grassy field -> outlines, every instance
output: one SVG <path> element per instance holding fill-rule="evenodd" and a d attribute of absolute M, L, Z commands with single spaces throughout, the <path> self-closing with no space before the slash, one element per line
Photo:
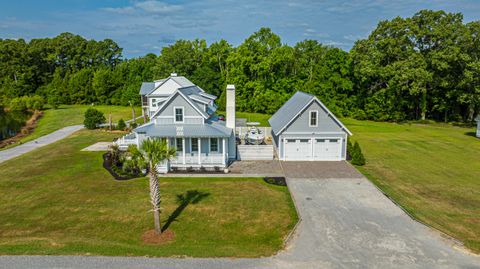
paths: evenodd
<path fill-rule="evenodd" d="M 353 140 L 359 141 L 367 161 L 367 165 L 358 169 L 387 194 L 400 204 L 416 218 L 464 242 L 467 247 L 478 253 L 480 252 L 480 162 L 478 158 L 480 151 L 480 139 L 474 137 L 474 129 L 455 127 L 449 125 L 435 124 L 428 125 L 384 123 L 344 119 L 344 123 L 354 133 Z"/>
<path fill-rule="evenodd" d="M 21 139 L 18 143 L 10 145 L 5 148 L 9 148 L 17 145 L 20 143 L 24 143 L 35 139 L 39 137 L 50 133 L 67 126 L 74 125 L 83 124 L 85 110 L 92 106 L 86 105 L 63 105 L 56 109 L 47 109 L 44 111 L 44 115 L 38 122 L 37 126 L 33 132 L 27 136 Z M 108 114 L 112 112 L 112 121 L 116 123 L 120 119 L 128 120 L 132 118 L 131 107 L 119 106 L 112 106 L 101 105 L 93 107 L 103 112 L 108 122 Z M 141 109 L 137 106 L 135 109 L 137 117 L 141 115 Z"/>
<path fill-rule="evenodd" d="M 247 122 L 259 122 L 261 127 L 262 126 L 268 127 L 271 125 L 268 123 L 268 119 L 272 116 L 268 114 L 255 113 L 241 112 L 236 112 L 236 118 L 243 118 L 247 119 Z M 226 112 L 222 111 L 216 111 L 217 114 L 226 116 Z"/>
<path fill-rule="evenodd" d="M 164 226 L 169 221 L 169 229 L 175 233 L 174 241 L 164 245 L 148 245 L 142 242 L 141 237 L 144 232 L 153 228 L 153 220 L 148 191 L 148 180 L 144 178 L 125 181 L 115 181 L 102 166 L 102 152 L 84 152 L 79 150 L 97 141 L 111 141 L 114 135 L 103 131 L 82 130 L 67 138 L 14 159 L 0 164 L 0 254 L 53 254 L 179 256 L 210 257 L 214 256 L 253 257 L 271 255 L 282 248 L 284 238 L 296 223 L 297 217 L 287 188 L 268 184 L 259 178 L 161 178 L 161 190 L 163 197 L 161 218 Z M 180 204 L 176 196 L 193 193 L 201 199 L 196 203 Z"/>

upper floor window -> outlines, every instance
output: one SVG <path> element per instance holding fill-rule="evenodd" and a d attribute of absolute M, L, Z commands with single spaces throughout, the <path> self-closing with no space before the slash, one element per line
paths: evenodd
<path fill-rule="evenodd" d="M 309 122 L 309 126 L 312 127 L 317 127 L 318 125 L 318 111 L 310 111 Z"/>
<path fill-rule="evenodd" d="M 175 106 L 174 111 L 175 122 L 179 123 L 183 123 L 184 119 L 184 112 L 183 107 L 176 107 Z"/>
<path fill-rule="evenodd" d="M 151 98 L 152 106 L 152 107 L 156 107 L 157 105 L 156 100 L 154 97 L 152 100 Z"/>

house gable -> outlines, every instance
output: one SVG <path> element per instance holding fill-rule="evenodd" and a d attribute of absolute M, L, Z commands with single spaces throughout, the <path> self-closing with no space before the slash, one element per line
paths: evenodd
<path fill-rule="evenodd" d="M 340 133 L 347 132 L 338 120 L 325 108 L 320 103 L 317 98 L 313 98 L 311 102 L 295 117 L 293 118 L 291 122 L 286 125 L 281 133 L 311 134 L 316 133 Z M 317 112 L 317 123 L 314 127 L 310 125 L 310 112 Z"/>
<path fill-rule="evenodd" d="M 169 78 L 168 78 L 155 88 L 155 90 L 150 93 L 149 96 L 168 96 L 174 93 L 177 89 L 181 87 L 182 86 L 173 79 Z"/>
<path fill-rule="evenodd" d="M 179 107 L 183 108 L 183 114 L 185 119 L 189 118 L 193 118 L 200 119 L 193 122 L 197 123 L 201 120 L 203 124 L 203 120 L 209 117 L 195 104 L 187 97 L 177 90 L 176 92 L 169 97 L 165 102 L 163 102 L 156 112 L 153 114 L 152 119 L 158 118 L 169 119 L 173 122 L 174 114 L 174 109 Z"/>

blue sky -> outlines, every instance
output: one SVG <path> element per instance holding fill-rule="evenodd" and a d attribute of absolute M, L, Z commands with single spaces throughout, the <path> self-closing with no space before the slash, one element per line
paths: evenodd
<path fill-rule="evenodd" d="M 201 38 L 210 43 L 223 38 L 235 45 L 239 44 L 247 37 L 261 27 L 269 27 L 282 38 L 282 42 L 292 45 L 303 39 L 315 39 L 323 43 L 349 50 L 356 39 L 367 37 L 380 20 L 391 19 L 397 16 L 407 17 L 422 9 L 445 10 L 451 12 L 462 12 L 466 22 L 480 19 L 480 0 L 433 0 L 425 1 L 407 0 L 399 1 L 377 0 L 318 0 L 314 1 L 300 0 L 274 0 L 270 1 L 254 0 L 161 1 L 149 0 L 86 0 L 44 1 L 35 0 L 23 1 L 0 0 L 0 38 L 26 38 L 53 37 L 65 31 L 79 34 L 89 39 L 99 39 L 110 38 L 116 41 L 124 50 L 123 54 L 126 58 L 141 56 L 151 52 L 159 54 L 161 47 L 171 44 L 178 39 L 188 39 Z"/>

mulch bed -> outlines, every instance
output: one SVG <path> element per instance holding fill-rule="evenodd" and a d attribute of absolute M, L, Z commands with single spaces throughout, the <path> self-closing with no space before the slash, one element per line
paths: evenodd
<path fill-rule="evenodd" d="M 283 186 L 287 186 L 287 185 L 285 177 L 265 177 L 264 180 L 267 183 L 275 185 Z"/>
<path fill-rule="evenodd" d="M 136 178 L 143 177 L 143 175 L 134 175 L 130 176 L 118 175 L 112 168 L 112 164 L 109 157 L 110 153 L 106 152 L 108 153 L 103 154 L 103 167 L 117 180 L 127 180 Z"/>
<path fill-rule="evenodd" d="M 171 242 L 173 242 L 175 237 L 175 233 L 171 230 L 167 230 L 158 235 L 155 231 L 156 230 L 149 230 L 143 234 L 141 238 L 144 243 L 152 245 L 160 245 L 165 244 Z"/>

